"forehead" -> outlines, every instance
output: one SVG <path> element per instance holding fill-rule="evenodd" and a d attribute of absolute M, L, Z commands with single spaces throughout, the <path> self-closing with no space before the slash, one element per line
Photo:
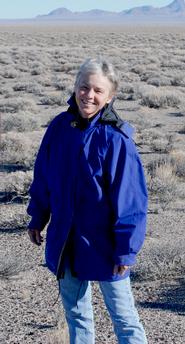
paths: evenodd
<path fill-rule="evenodd" d="M 111 83 L 108 78 L 101 73 L 97 73 L 93 74 L 83 74 L 80 79 L 80 85 L 84 83 L 85 83 L 91 86 L 92 87 L 102 88 L 104 89 L 108 88 L 108 89 L 112 86 Z"/>

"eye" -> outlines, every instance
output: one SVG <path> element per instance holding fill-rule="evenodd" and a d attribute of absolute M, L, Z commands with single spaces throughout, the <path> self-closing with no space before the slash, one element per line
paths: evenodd
<path fill-rule="evenodd" d="M 80 88 L 82 90 L 88 90 L 88 86 L 84 85 L 81 85 Z"/>
<path fill-rule="evenodd" d="M 99 89 L 96 89 L 96 93 L 100 94 L 103 93 L 103 90 Z"/>

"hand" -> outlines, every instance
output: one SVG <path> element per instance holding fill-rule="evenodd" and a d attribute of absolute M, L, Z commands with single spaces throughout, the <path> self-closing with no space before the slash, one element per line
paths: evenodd
<path fill-rule="evenodd" d="M 130 267 L 125 265 L 114 265 L 113 274 L 115 275 L 117 274 L 123 276 L 124 274 Z"/>
<path fill-rule="evenodd" d="M 35 245 L 40 246 L 43 241 L 43 237 L 41 235 L 39 230 L 35 229 L 28 229 L 28 234 L 30 239 L 32 243 L 37 244 Z"/>

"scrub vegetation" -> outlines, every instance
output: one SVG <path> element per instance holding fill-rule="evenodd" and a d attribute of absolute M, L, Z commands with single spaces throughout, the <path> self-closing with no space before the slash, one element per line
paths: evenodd
<path fill-rule="evenodd" d="M 106 27 L 69 27 L 65 25 L 57 26 L 52 25 L 36 27 L 26 25 L 18 27 L 0 26 L 0 80 L 1 150 L 0 173 L 0 248 L 0 280 L 3 309 L 0 336 L 1 343 L 54 343 L 68 343 L 66 327 L 63 314 L 60 309 L 59 302 L 53 305 L 57 297 L 57 284 L 54 278 L 45 267 L 43 260 L 43 248 L 34 248 L 27 238 L 26 227 L 28 220 L 26 213 L 29 186 L 32 179 L 34 161 L 42 138 L 48 124 L 53 118 L 67 107 L 66 102 L 72 93 L 75 74 L 86 57 L 106 56 L 117 68 L 120 78 L 120 85 L 115 105 L 116 109 L 122 118 L 127 120 L 137 129 L 134 138 L 142 159 L 148 184 L 149 198 L 148 230 L 146 240 L 132 273 L 133 286 L 138 308 L 148 336 L 149 343 L 184 343 L 185 313 L 184 293 L 185 287 L 184 225 L 185 221 L 184 201 L 185 197 L 185 40 L 184 27 L 130 28 L 124 26 Z M 115 338 L 96 283 L 93 283 L 93 296 L 97 336 L 97 344 L 115 344 Z"/>

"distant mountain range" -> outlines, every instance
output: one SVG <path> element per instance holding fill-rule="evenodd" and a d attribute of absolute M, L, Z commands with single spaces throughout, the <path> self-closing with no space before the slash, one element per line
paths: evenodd
<path fill-rule="evenodd" d="M 82 12 L 73 12 L 65 8 L 58 8 L 52 11 L 46 15 L 40 15 L 35 19 L 60 20 L 58 19 L 65 20 L 110 20 L 121 21 L 125 19 L 134 18 L 147 18 L 148 21 L 150 17 L 151 18 L 176 18 L 176 19 L 185 17 L 185 0 L 175 0 L 168 5 L 164 7 L 157 8 L 152 6 L 147 6 L 135 7 L 128 10 L 124 10 L 120 12 L 112 12 L 103 10 L 95 9 L 87 11 Z"/>
<path fill-rule="evenodd" d="M 185 4 L 184 0 L 174 0 L 173 2 L 166 6 L 165 7 L 157 8 L 150 6 L 146 6 L 136 7 L 126 11 L 125 12 L 124 10 L 125 14 L 136 15 L 146 15 L 164 16 L 168 15 L 173 16 L 185 16 Z"/>
<path fill-rule="evenodd" d="M 169 5 L 162 7 L 144 6 L 136 7 L 118 12 L 95 9 L 87 11 L 79 11 L 73 12 L 66 8 L 59 8 L 55 9 L 49 13 L 44 15 L 39 15 L 34 18 L 16 19 L 0 19 L 0 23 L 28 23 L 36 22 L 51 23 L 61 24 L 69 22 L 74 22 L 75 24 L 88 23 L 95 23 L 108 24 L 112 23 L 119 24 L 141 24 L 145 23 L 150 24 L 157 23 L 166 25 L 167 24 L 185 24 L 185 0 L 173 0 Z"/>

